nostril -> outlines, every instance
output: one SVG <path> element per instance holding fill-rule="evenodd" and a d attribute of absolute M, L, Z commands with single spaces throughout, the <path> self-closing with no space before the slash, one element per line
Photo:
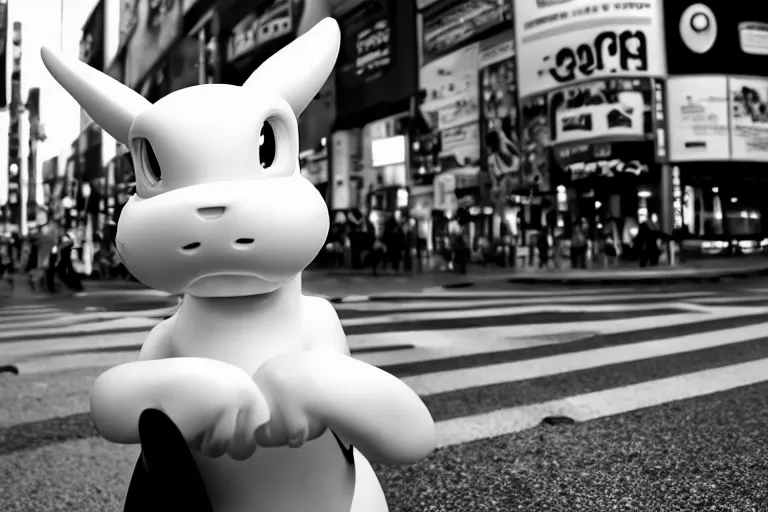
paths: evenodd
<path fill-rule="evenodd" d="M 182 247 L 183 250 L 188 251 L 196 249 L 201 246 L 201 243 L 197 242 L 193 242 Z"/>
<path fill-rule="evenodd" d="M 198 214 L 203 218 L 207 220 L 212 220 L 220 217 L 226 212 L 226 207 L 222 206 L 216 206 L 214 207 L 205 207 L 197 209 Z"/>
<path fill-rule="evenodd" d="M 237 244 L 245 245 L 254 243 L 254 239 L 252 238 L 240 238 L 235 241 L 236 245 Z"/>

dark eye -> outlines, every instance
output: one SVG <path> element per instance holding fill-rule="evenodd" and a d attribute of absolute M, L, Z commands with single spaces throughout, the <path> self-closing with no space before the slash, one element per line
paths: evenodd
<path fill-rule="evenodd" d="M 267 169 L 271 167 L 275 160 L 276 156 L 276 140 L 274 130 L 269 122 L 265 122 L 262 126 L 259 139 L 259 154 L 260 164 L 262 168 Z"/>
<path fill-rule="evenodd" d="M 150 142 L 145 138 L 135 138 L 132 142 L 131 153 L 137 178 L 149 183 L 152 187 L 159 185 L 162 179 L 162 171 L 160 165 Z"/>
<path fill-rule="evenodd" d="M 145 165 L 147 174 L 157 183 L 161 182 L 162 176 L 162 171 L 152 146 L 150 142 L 145 139 L 144 142 L 144 156 L 146 160 Z"/>

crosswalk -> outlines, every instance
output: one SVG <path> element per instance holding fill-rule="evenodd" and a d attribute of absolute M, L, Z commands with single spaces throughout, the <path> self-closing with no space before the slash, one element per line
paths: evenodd
<path fill-rule="evenodd" d="M 347 297 L 334 303 L 346 333 L 354 357 L 394 373 L 422 397 L 436 420 L 439 446 L 444 447 L 507 434 L 534 427 L 547 417 L 564 416 L 580 422 L 715 393 L 768 381 L 768 289 L 755 288 L 729 292 L 701 289 L 666 291 L 662 289 L 625 287 L 606 289 L 499 291 L 494 292 L 444 291 L 386 294 L 374 297 Z M 71 373 L 97 374 L 99 369 L 135 360 L 148 330 L 161 319 L 173 313 L 173 308 L 121 312 L 85 311 L 76 315 L 44 303 L 0 307 L 0 365 L 13 364 L 20 373 L 14 377 L 45 376 L 55 394 L 57 375 L 67 375 L 66 391 L 87 397 L 88 379 L 81 379 L 81 389 L 72 391 Z M 18 411 L 0 411 L 0 427 L 41 419 L 39 410 L 34 417 Z M 87 399 L 71 400 L 69 414 L 87 412 Z"/>

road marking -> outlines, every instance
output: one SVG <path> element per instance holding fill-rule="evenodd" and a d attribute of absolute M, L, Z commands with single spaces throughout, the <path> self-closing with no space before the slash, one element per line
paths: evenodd
<path fill-rule="evenodd" d="M 667 356 L 750 341 L 764 337 L 768 332 L 768 322 L 748 326 L 650 341 L 607 347 L 533 359 L 411 376 L 401 379 L 419 395 L 428 395 L 484 386 L 513 382 L 625 363 Z"/>
<path fill-rule="evenodd" d="M 454 298 L 491 297 L 504 298 L 527 297 L 562 297 L 576 295 L 588 295 L 592 294 L 597 295 L 605 294 L 606 289 L 580 289 L 576 291 L 538 290 L 485 291 L 475 290 L 453 290 L 436 287 L 417 292 L 387 292 L 375 294 L 375 297 L 393 300 L 404 300 L 419 299 L 424 300 Z M 629 288 L 611 288 L 611 293 L 629 293 L 638 291 Z"/>
<path fill-rule="evenodd" d="M 360 318 L 341 319 L 342 327 L 389 323 L 396 323 L 431 320 L 443 320 L 477 318 L 486 318 L 500 316 L 520 316 L 528 314 L 555 313 L 601 313 L 656 310 L 666 308 L 673 308 L 685 311 L 710 311 L 699 305 L 675 302 L 665 303 L 639 304 L 608 304 L 562 305 L 553 300 L 554 304 L 545 304 L 534 306 L 509 307 L 450 311 L 409 312 L 379 315 L 373 315 Z"/>
<path fill-rule="evenodd" d="M 682 400 L 700 397 L 768 381 L 768 358 L 662 379 L 535 404 L 497 410 L 492 412 L 438 422 L 436 426 L 439 448 L 515 433 L 535 427 L 547 416 L 566 416 L 581 422 L 607 417 Z"/>
<path fill-rule="evenodd" d="M 73 337 L 82 335 L 95 334 L 112 330 L 129 329 L 145 329 L 148 331 L 158 323 L 158 319 L 144 318 L 122 318 L 96 323 L 72 325 L 60 327 L 48 327 L 32 330 L 17 330 L 0 332 L 0 342 L 10 342 L 32 336 L 42 338 L 53 335 L 57 337 L 61 337 L 65 335 Z"/>
<path fill-rule="evenodd" d="M 696 292 L 686 293 L 649 294 L 641 295 L 636 294 L 616 295 L 607 294 L 603 296 L 589 295 L 576 295 L 561 297 L 517 298 L 474 300 L 443 302 L 427 301 L 404 302 L 395 304 L 382 301 L 375 301 L 359 303 L 342 303 L 338 304 L 337 310 L 364 311 L 396 311 L 423 310 L 440 310 L 502 306 L 515 306 L 549 304 L 555 302 L 559 304 L 588 303 L 598 303 L 622 300 L 641 299 L 655 300 L 660 299 L 683 299 L 712 296 L 715 292 Z"/>
<path fill-rule="evenodd" d="M 4 325 L 7 329 L 13 329 L 19 331 L 32 329 L 33 330 L 47 328 L 56 328 L 75 325 L 82 325 L 91 322 L 103 322 L 107 320 L 115 320 L 125 318 L 163 318 L 174 315 L 179 306 L 151 309 L 133 311 L 113 312 L 106 312 L 71 314 L 59 315 L 52 318 L 35 320 L 36 321 L 22 320 L 18 320 L 15 322 L 5 322 Z"/>

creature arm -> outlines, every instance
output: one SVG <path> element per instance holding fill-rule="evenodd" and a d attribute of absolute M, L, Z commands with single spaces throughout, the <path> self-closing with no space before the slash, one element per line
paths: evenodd
<path fill-rule="evenodd" d="M 307 417 L 325 425 L 346 442 L 350 443 L 370 460 L 390 464 L 408 464 L 420 461 L 434 449 L 436 443 L 434 422 L 428 410 L 416 393 L 400 380 L 387 372 L 355 359 L 337 350 L 325 350 L 321 347 L 347 347 L 346 339 L 335 311 L 329 303 L 322 301 L 327 307 L 321 305 L 316 313 L 325 318 L 313 328 L 315 345 L 302 352 L 281 355 L 265 363 L 253 377 L 262 389 L 274 388 L 275 383 L 295 400 Z"/>
<path fill-rule="evenodd" d="M 210 359 L 187 357 L 174 357 L 171 342 L 171 333 L 175 316 L 158 325 L 151 331 L 141 351 L 139 361 L 119 365 L 103 373 L 95 382 L 91 396 L 91 414 L 97 430 L 108 441 L 124 444 L 135 444 L 140 442 L 138 429 L 139 417 L 145 409 L 157 409 L 167 414 L 179 429 L 187 442 L 196 442 L 202 439 L 204 447 L 219 445 L 236 454 L 240 447 L 229 442 L 238 426 L 252 432 L 269 420 L 268 406 L 249 374 L 230 364 Z M 245 446 L 245 451 L 252 451 L 250 446 Z M 252 441 L 246 440 L 243 444 L 250 445 Z"/>

